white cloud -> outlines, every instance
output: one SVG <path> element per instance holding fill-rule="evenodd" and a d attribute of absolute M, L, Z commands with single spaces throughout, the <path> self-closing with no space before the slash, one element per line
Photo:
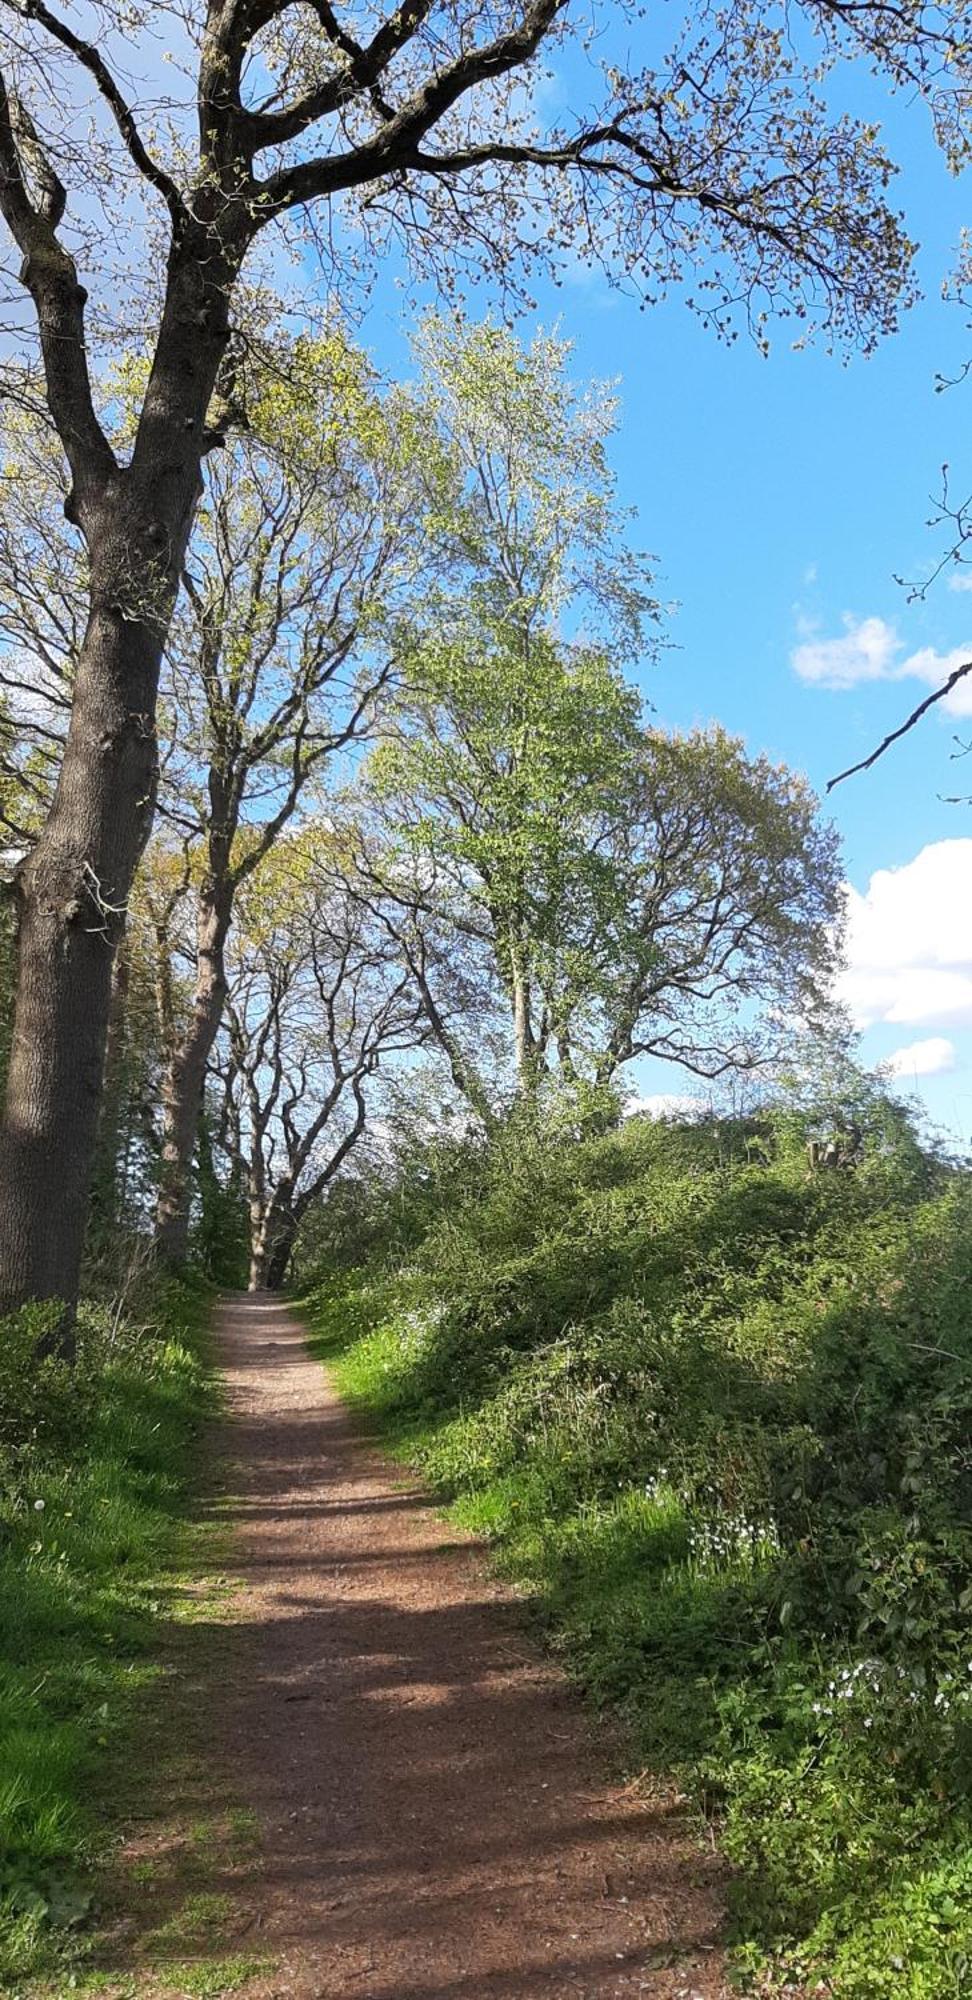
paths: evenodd
<path fill-rule="evenodd" d="M 835 689 L 847 689 L 862 682 L 889 678 L 901 646 L 894 628 L 877 616 L 859 620 L 845 613 L 843 637 L 831 639 L 807 638 L 794 649 L 790 660 L 798 677 L 808 682 Z"/>
<path fill-rule="evenodd" d="M 911 655 L 896 671 L 892 677 L 896 679 L 917 678 L 933 688 L 942 686 L 952 673 L 972 659 L 972 647 L 958 647 L 943 655 L 930 648 L 924 648 Z M 943 711 L 956 716 L 972 716 L 972 673 L 943 698 L 941 704 Z"/>
<path fill-rule="evenodd" d="M 949 589 L 959 593 L 972 591 L 972 574 L 967 570 L 963 569 L 950 574 L 948 585 Z"/>
<path fill-rule="evenodd" d="M 860 619 L 845 613 L 843 635 L 828 639 L 808 633 L 792 651 L 791 664 L 798 677 L 810 684 L 843 691 L 867 682 L 917 680 L 934 689 L 942 685 L 956 669 L 972 659 L 972 644 L 941 653 L 930 647 L 921 648 L 902 660 L 904 645 L 893 625 L 877 616 Z M 972 717 L 972 674 L 942 700 L 942 710 L 956 716 Z M 963 587 L 972 588 L 972 578 L 963 581 Z"/>
<path fill-rule="evenodd" d="M 972 1024 L 972 976 L 955 972 L 892 969 L 879 974 L 848 971 L 841 982 L 840 990 L 858 1025 L 863 1028 L 882 1022 L 898 1025 Z"/>
<path fill-rule="evenodd" d="M 893 1076 L 906 1079 L 945 1073 L 954 1069 L 956 1058 L 955 1045 L 946 1037 L 930 1037 L 909 1044 L 893 1052 L 882 1064 Z"/>
<path fill-rule="evenodd" d="M 881 1022 L 919 1026 L 972 1024 L 972 838 L 940 841 L 923 848 L 912 861 L 899 868 L 875 872 L 864 895 L 848 886 L 847 968 L 839 983 L 840 993 L 861 1029 Z"/>

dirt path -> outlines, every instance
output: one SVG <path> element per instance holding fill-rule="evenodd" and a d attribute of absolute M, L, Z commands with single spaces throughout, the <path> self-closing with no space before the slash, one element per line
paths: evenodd
<path fill-rule="evenodd" d="M 562 1679 L 525 1633 L 522 1612 L 485 1570 L 476 1548 L 443 1522 L 422 1493 L 401 1488 L 386 1461 L 364 1440 L 305 1348 L 293 1317 L 273 1298 L 233 1298 L 220 1308 L 219 1333 L 233 1411 L 235 1569 L 246 1585 L 227 1659 L 212 1747 L 260 1821 L 259 1854 L 247 1887 L 257 1911 L 252 1939 L 274 1968 L 244 1987 L 248 2000 L 541 2000 L 714 1999 L 724 1993 L 714 1939 L 718 1915 L 717 1871 L 663 1810 L 606 1781 L 603 1748 Z"/>

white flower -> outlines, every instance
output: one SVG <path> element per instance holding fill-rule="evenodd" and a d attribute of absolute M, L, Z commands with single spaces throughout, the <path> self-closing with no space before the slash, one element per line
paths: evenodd
<path fill-rule="evenodd" d="M 45 1509 L 45 1502 L 41 1497 L 34 1501 L 34 1511 L 39 1512 L 43 1512 Z"/>

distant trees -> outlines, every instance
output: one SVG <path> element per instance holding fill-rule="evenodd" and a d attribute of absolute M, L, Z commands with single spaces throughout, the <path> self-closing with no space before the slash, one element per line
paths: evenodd
<path fill-rule="evenodd" d="M 428 1030 L 407 973 L 389 952 L 381 927 L 365 919 L 359 902 L 335 886 L 320 861 L 329 839 L 314 828 L 278 849 L 271 864 L 244 894 L 229 964 L 225 1030 L 214 1064 L 223 1099 L 215 1141 L 247 1199 L 250 1233 L 249 1283 L 252 1289 L 282 1284 L 303 1215 L 329 1188 L 364 1135 L 368 1113 L 377 1109 L 381 1067 L 418 1049 Z"/>
<path fill-rule="evenodd" d="M 595 1006 L 601 1033 L 594 1073 L 604 1082 L 637 1055 L 659 1055 L 708 1078 L 778 1058 L 791 1045 L 797 1023 L 808 1026 L 826 1021 L 841 954 L 844 898 L 840 847 L 835 828 L 820 820 L 818 803 L 803 777 L 761 756 L 749 757 L 742 743 L 715 727 L 679 736 L 645 729 L 631 767 L 629 792 L 607 843 L 614 882 L 614 912 L 601 931 L 592 923 L 592 939 L 601 970 Z"/>
<path fill-rule="evenodd" d="M 391 423 L 360 356 L 336 335 L 279 349 L 264 364 L 248 400 L 249 424 L 211 469 L 188 549 L 181 602 L 170 630 L 161 684 L 167 741 L 161 793 L 162 814 L 185 859 L 185 888 L 192 915 L 193 993 L 168 1037 L 156 1240 L 169 1261 L 183 1261 L 188 1244 L 190 1171 L 210 1058 L 228 990 L 224 961 L 236 897 L 306 805 L 309 788 L 327 783 L 327 765 L 374 727 L 377 700 L 395 670 L 396 618 L 426 559 L 422 536 L 422 494 L 404 407 Z"/>
<path fill-rule="evenodd" d="M 564 1000 L 554 992 L 573 948 L 575 989 L 582 978 L 578 899 L 596 893 L 601 860 L 591 833 L 622 772 L 638 714 L 638 698 L 621 678 L 620 663 L 645 651 L 647 621 L 656 613 L 646 562 L 626 548 L 606 455 L 614 408 L 604 393 L 572 393 L 563 342 L 539 337 L 525 350 L 504 330 L 487 326 L 462 337 L 434 320 L 426 324 L 419 406 L 427 408 L 441 457 L 439 526 L 446 582 L 433 596 L 398 688 L 389 695 L 379 744 L 366 767 L 363 787 L 371 812 L 358 855 L 359 890 L 394 936 L 421 993 L 431 1028 L 458 1086 L 484 1116 L 490 1095 L 450 1016 L 504 996 L 519 1085 L 528 1090 L 561 1031 Z M 577 629 L 574 642 L 558 636 L 564 624 Z"/>
<path fill-rule="evenodd" d="M 819 821 L 816 802 L 802 778 L 746 751 L 717 728 L 680 737 L 644 727 L 631 714 L 627 694 L 601 662 L 563 660 L 537 645 L 529 673 L 510 683 L 505 709 L 500 684 L 487 668 L 473 686 L 465 665 L 431 720 L 422 702 L 413 734 L 403 732 L 390 755 L 376 754 L 378 809 L 362 829 L 356 860 L 356 893 L 388 931 L 409 967 L 455 1086 L 487 1124 L 515 1092 L 529 1098 L 555 1074 L 566 1084 L 604 1086 L 634 1057 L 656 1054 L 710 1078 L 778 1057 L 796 1028 L 823 1016 L 840 952 L 842 884 L 836 835 Z"/>
<path fill-rule="evenodd" d="M 434 323 L 428 333 L 430 396 L 453 483 L 441 530 L 454 558 L 399 684 L 388 693 L 379 741 L 364 764 L 355 865 L 356 893 L 393 939 L 410 972 L 455 1087 L 487 1123 L 515 1092 L 530 1097 L 556 1072 L 565 1083 L 604 1086 L 636 1055 L 660 1054 L 710 1077 L 766 1059 L 776 1041 L 823 1007 L 839 949 L 841 886 L 837 846 L 803 781 L 713 729 L 678 738 L 645 726 L 623 667 L 644 649 L 655 607 L 646 564 L 625 547 L 605 454 L 613 416 L 608 399 L 565 394 L 563 346 L 541 339 L 525 351 L 499 329 L 481 329 L 463 342 Z"/>

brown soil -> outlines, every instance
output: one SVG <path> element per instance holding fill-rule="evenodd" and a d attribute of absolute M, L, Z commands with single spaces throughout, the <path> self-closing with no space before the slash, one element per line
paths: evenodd
<path fill-rule="evenodd" d="M 239 1989 L 252 2000 L 629 2000 L 718 2000 L 725 1992 L 717 1944 L 720 1909 L 718 1862 L 691 1839 L 673 1799 L 607 1778 L 608 1732 L 587 1718 L 563 1678 L 526 1632 L 523 1608 L 486 1570 L 481 1553 L 367 1442 L 303 1345 L 300 1327 L 279 1301 L 261 1296 L 226 1300 L 217 1320 L 232 1415 L 234 1569 L 244 1582 L 206 1706 L 207 1759 L 232 1776 L 233 1792 L 258 1815 L 258 1853 L 236 1888 L 233 1949 L 254 1949 L 272 1966 Z"/>

